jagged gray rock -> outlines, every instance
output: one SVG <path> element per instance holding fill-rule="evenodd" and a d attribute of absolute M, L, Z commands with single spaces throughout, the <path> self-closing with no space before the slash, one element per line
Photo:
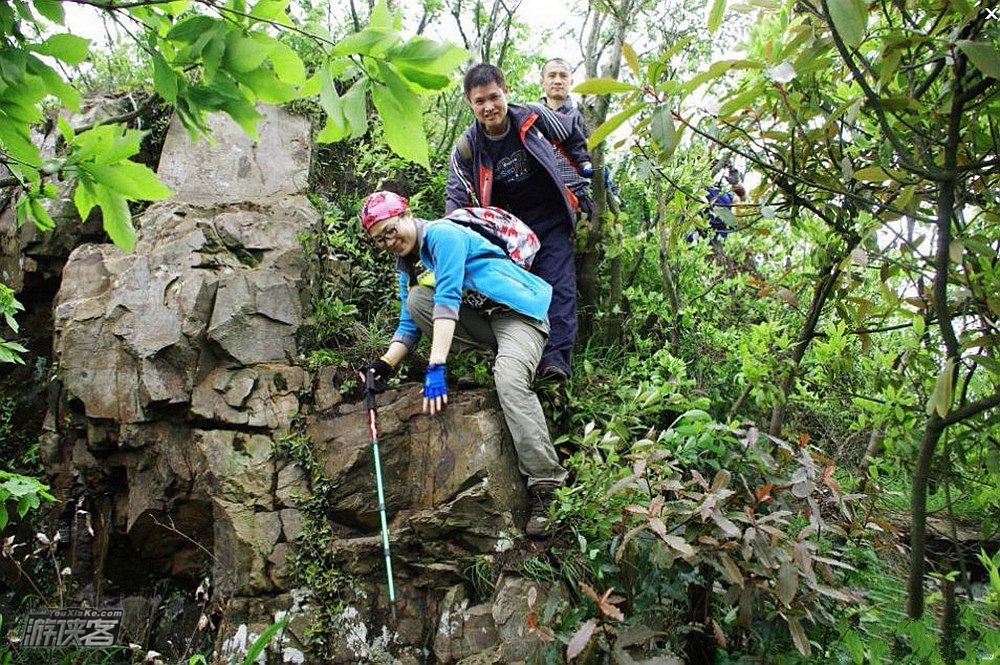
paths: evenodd
<path fill-rule="evenodd" d="M 306 653 L 304 621 L 319 614 L 318 599 L 291 576 L 290 565 L 304 522 L 297 500 L 313 492 L 313 477 L 288 459 L 286 445 L 308 445 L 324 476 L 323 495 L 334 540 L 328 552 L 345 579 L 342 640 L 330 646 L 334 662 L 450 663 L 488 653 L 521 660 L 540 642 L 528 632 L 528 586 L 507 577 L 491 597 L 471 602 L 464 566 L 474 560 L 488 562 L 512 548 L 521 537 L 528 499 L 492 390 L 455 392 L 446 411 L 432 418 L 422 414 L 420 386 L 409 383 L 379 396 L 378 426 L 395 584 L 397 621 L 391 622 L 367 409 L 331 388 L 332 368 L 313 376 L 302 366 L 296 342 L 308 326 L 314 258 L 307 255 L 299 238 L 318 229 L 319 216 L 304 196 L 309 166 L 309 122 L 269 107 L 256 144 L 224 117 L 210 120 L 216 144 L 192 147 L 185 131 L 175 122 L 168 135 L 159 171 L 176 195 L 147 209 L 139 221 L 139 239 L 132 254 L 106 244 L 83 244 L 69 256 L 54 309 L 54 344 L 63 394 L 48 417 L 43 456 L 58 474 L 60 491 L 76 493 L 85 509 L 88 496 L 109 496 L 108 534 L 94 556 L 104 562 L 112 543 L 117 551 L 130 550 L 145 572 L 197 581 L 209 570 L 211 600 L 222 609 L 215 644 L 218 654 L 237 654 L 285 611 L 294 617 L 281 640 L 293 660 Z M 178 608 L 188 622 L 191 608 Z"/>

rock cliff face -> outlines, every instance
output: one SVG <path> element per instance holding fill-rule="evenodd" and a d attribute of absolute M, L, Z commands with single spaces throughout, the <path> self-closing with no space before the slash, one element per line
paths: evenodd
<path fill-rule="evenodd" d="M 505 575 L 493 589 L 476 590 L 466 569 L 501 556 L 520 539 L 527 497 L 491 391 L 458 392 L 443 414 L 433 418 L 420 415 L 420 386 L 408 385 L 380 396 L 378 419 L 396 601 L 390 608 L 381 541 L 367 410 L 330 389 L 334 368 L 313 376 L 301 366 L 297 340 L 308 327 L 311 290 L 319 276 L 300 239 L 317 231 L 321 219 L 306 198 L 311 142 L 308 121 L 268 107 L 256 144 L 222 117 L 212 119 L 214 145 L 193 144 L 179 124 L 171 126 L 160 162 L 159 175 L 176 193 L 142 213 L 138 245 L 131 254 L 106 244 L 82 244 L 67 258 L 53 312 L 56 391 L 45 424 L 43 457 L 66 508 L 63 521 L 73 544 L 73 573 L 95 603 L 117 603 L 128 609 L 127 638 L 176 658 L 190 652 L 200 635 L 213 641 L 217 655 L 238 652 L 281 615 L 291 619 L 280 640 L 286 662 L 513 662 L 524 658 L 536 644 L 526 624 L 530 581 Z M 338 588 L 311 589 L 309 574 L 292 574 L 304 529 L 314 539 L 319 525 L 327 562 L 342 574 Z M 307 625 L 321 617 L 336 617 L 319 661 L 306 635 Z M 157 582 L 167 577 L 193 590 L 173 607 L 157 596 Z M 315 468 L 302 468 L 288 451 L 306 445 Z M 201 614 L 212 619 L 211 627 L 196 628 Z"/>

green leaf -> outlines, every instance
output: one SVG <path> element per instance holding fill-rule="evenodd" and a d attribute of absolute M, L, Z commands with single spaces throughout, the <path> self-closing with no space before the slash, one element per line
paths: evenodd
<path fill-rule="evenodd" d="M 422 108 L 418 98 L 403 79 L 389 64 L 379 62 L 378 73 L 383 85 L 374 84 L 372 88 L 372 98 L 383 125 L 385 138 L 390 148 L 402 157 L 429 168 L 428 147 L 422 123 Z"/>
<path fill-rule="evenodd" d="M 31 216 L 37 228 L 43 231 L 51 231 L 57 226 L 48 211 L 40 200 L 33 197 L 30 201 L 30 208 Z"/>
<path fill-rule="evenodd" d="M 75 189 L 73 199 L 81 220 L 86 221 L 97 201 L 88 182 L 83 180 L 79 180 Z"/>
<path fill-rule="evenodd" d="M 994 261 L 998 256 L 997 250 L 987 244 L 988 240 L 982 236 L 973 236 L 965 238 L 965 244 L 967 248 L 972 250 L 978 254 L 986 257 Z"/>
<path fill-rule="evenodd" d="M 608 94 L 628 92 L 641 92 L 641 88 L 633 84 L 610 78 L 598 77 L 583 82 L 574 87 L 572 91 L 579 94 Z"/>
<path fill-rule="evenodd" d="M 345 117 L 342 100 L 336 88 L 336 83 L 329 70 L 324 68 L 320 74 L 321 87 L 319 97 L 320 106 L 325 112 L 327 117 L 323 128 L 317 136 L 317 141 L 321 143 L 331 143 L 341 140 L 348 135 L 349 131 Z"/>
<path fill-rule="evenodd" d="M 886 180 L 891 180 L 892 176 L 881 167 L 868 167 L 855 171 L 853 175 L 854 179 L 865 182 L 882 182 Z"/>
<path fill-rule="evenodd" d="M 334 143 L 342 140 L 348 136 L 350 132 L 349 128 L 343 121 L 343 113 L 338 113 L 336 116 L 328 114 L 324 126 L 316 135 L 316 141 L 319 143 Z"/>
<path fill-rule="evenodd" d="M 953 379 L 954 359 L 949 358 L 942 369 L 939 373 L 935 382 L 932 394 L 927 406 L 926 413 L 929 416 L 936 412 L 940 418 L 944 418 L 950 410 L 953 398 Z"/>
<path fill-rule="evenodd" d="M 280 41 L 276 41 L 274 50 L 271 54 L 271 61 L 275 74 L 281 81 L 293 85 L 302 84 L 306 79 L 306 70 L 298 54 L 288 45 Z"/>
<path fill-rule="evenodd" d="M 23 359 L 20 354 L 26 353 L 29 351 L 20 344 L 13 342 L 0 342 L 0 362 L 7 362 L 19 364 L 25 364 Z M 0 526 L 1 531 L 3 526 Z"/>
<path fill-rule="evenodd" d="M 2 108 L 0 108 L 0 147 L 16 160 L 33 168 L 40 166 L 41 159 L 38 149 L 29 138 L 27 134 L 27 128 L 23 123 L 10 121 Z"/>
<path fill-rule="evenodd" d="M 399 38 L 396 33 L 370 28 L 366 28 L 360 32 L 350 35 L 336 44 L 331 50 L 331 56 L 336 57 L 351 55 L 381 55 L 393 44 L 397 42 Z"/>
<path fill-rule="evenodd" d="M 879 76 L 879 83 L 883 86 L 887 85 L 900 71 L 900 65 L 903 53 L 901 48 L 892 48 L 883 52 L 882 58 L 877 61 Z"/>
<path fill-rule="evenodd" d="M 995 45 L 987 42 L 977 42 L 966 40 L 957 40 L 956 45 L 974 65 L 978 69 L 987 77 L 1000 80 L 1000 52 Z"/>
<path fill-rule="evenodd" d="M 250 16 L 266 21 L 275 21 L 283 23 L 288 22 L 288 17 L 286 11 L 288 4 L 288 0 L 259 0 L 250 11 Z"/>
<path fill-rule="evenodd" d="M 263 35 L 257 38 L 244 36 L 236 30 L 227 34 L 225 52 L 223 63 L 226 68 L 237 73 L 246 73 L 258 69 L 269 56 L 275 48 L 276 40 Z"/>
<path fill-rule="evenodd" d="M 667 534 L 661 534 L 660 537 L 667 545 L 684 557 L 693 556 L 697 551 L 681 537 Z"/>
<path fill-rule="evenodd" d="M 242 96 L 226 101 L 222 106 L 220 110 L 225 111 L 253 140 L 259 140 L 258 121 L 264 116 L 251 104 L 243 97 Z"/>
<path fill-rule="evenodd" d="M 707 19 L 707 27 L 710 34 L 715 32 L 721 24 L 726 8 L 726 0 L 713 0 Z"/>
<path fill-rule="evenodd" d="M 386 0 L 379 0 L 372 9 L 368 24 L 372 27 L 389 29 L 393 29 L 393 21 L 391 13 L 389 12 Z"/>
<path fill-rule="evenodd" d="M 191 7 L 192 3 L 190 0 L 175 0 L 171 2 L 165 2 L 156 6 L 161 10 L 161 11 L 170 16 L 176 17 L 184 13 Z"/>
<path fill-rule="evenodd" d="M 850 48 L 857 48 L 863 39 L 867 28 L 867 4 L 862 0 L 828 0 L 827 6 L 832 26 L 841 37 L 845 44 Z"/>
<path fill-rule="evenodd" d="M 75 150 L 73 156 L 78 163 L 89 161 L 99 164 L 108 164 L 127 159 L 139 152 L 145 132 L 134 130 L 129 130 L 117 125 L 102 125 L 78 134 L 74 140 Z"/>
<path fill-rule="evenodd" d="M 358 139 L 368 131 L 368 115 L 366 95 L 367 85 L 367 79 L 358 79 L 342 97 L 344 118 L 351 133 L 351 139 Z"/>
<path fill-rule="evenodd" d="M 104 186 L 131 200 L 160 200 L 170 197 L 173 192 L 159 181 L 154 172 L 144 165 L 129 161 L 122 161 L 117 163 L 108 165 L 81 165 L 80 168 L 87 171 L 98 186 Z"/>
<path fill-rule="evenodd" d="M 102 212 L 103 222 L 103 228 L 114 243 L 125 250 L 130 252 L 134 247 L 136 239 L 136 232 L 132 222 L 127 200 L 121 195 L 102 185 L 94 184 L 93 189 L 97 203 Z"/>
<path fill-rule="evenodd" d="M 627 63 L 635 78 L 638 79 L 641 77 L 641 71 L 638 57 L 632 46 L 627 42 L 623 44 L 623 55 Z"/>
<path fill-rule="evenodd" d="M 39 108 L 25 99 L 15 97 L 14 99 L 0 100 L 0 112 L 7 117 L 10 121 L 27 126 L 41 121 L 43 116 Z"/>
<path fill-rule="evenodd" d="M 40 14 L 51 21 L 58 24 L 63 25 L 65 21 L 65 14 L 62 2 L 55 0 L 33 0 L 33 4 L 36 10 Z"/>
<path fill-rule="evenodd" d="M 160 52 L 157 51 L 152 54 L 153 64 L 153 81 L 156 92 L 167 101 L 171 103 L 175 103 L 177 99 L 178 86 L 177 75 L 167 62 Z"/>
<path fill-rule="evenodd" d="M 279 80 L 271 70 L 261 68 L 250 72 L 242 73 L 232 72 L 233 77 L 240 83 L 248 87 L 261 101 L 271 104 L 281 104 L 295 99 L 299 96 L 297 90 L 292 86 Z"/>
<path fill-rule="evenodd" d="M 259 636 L 254 641 L 248 649 L 243 663 L 248 665 L 255 662 L 263 651 L 279 631 L 280 631 L 288 624 L 290 617 L 286 616 L 270 626 Z"/>
<path fill-rule="evenodd" d="M 44 83 L 46 93 L 58 97 L 65 106 L 75 111 L 80 109 L 81 94 L 73 87 L 64 81 L 62 77 L 54 69 L 35 57 L 30 57 L 27 63 L 27 71 L 41 79 Z"/>
<path fill-rule="evenodd" d="M 725 118 L 730 116 L 737 111 L 746 108 L 753 108 L 763 92 L 764 86 L 759 83 L 738 94 L 725 100 L 719 107 L 718 114 L 719 118 Z"/>
<path fill-rule="evenodd" d="M 386 60 L 419 91 L 436 92 L 447 88 L 453 84 L 452 74 L 457 67 L 468 60 L 469 54 L 464 50 L 449 44 L 441 43 L 422 37 L 417 37 L 389 49 L 386 54 Z"/>
<path fill-rule="evenodd" d="M 647 106 L 647 102 L 641 101 L 620 112 L 597 127 L 588 139 L 588 148 L 592 149 L 603 141 L 627 120 Z"/>
<path fill-rule="evenodd" d="M 410 67 L 438 74 L 449 75 L 459 66 L 468 60 L 469 56 L 468 52 L 451 44 L 434 41 L 418 35 L 398 46 L 394 46 L 387 51 L 386 57 L 394 66 L 398 67 L 403 64 Z"/>
<path fill-rule="evenodd" d="M 720 77 L 728 72 L 732 69 L 758 69 L 762 68 L 762 64 L 756 61 L 741 59 L 732 59 L 719 61 L 712 63 L 707 70 L 698 74 L 677 86 L 678 92 L 690 92 L 696 90 L 704 83 Z"/>
<path fill-rule="evenodd" d="M 402 77 L 410 84 L 410 88 L 417 92 L 433 92 L 445 89 L 453 83 L 453 79 L 447 75 L 431 73 L 402 64 L 397 66 L 397 70 Z"/>
<path fill-rule="evenodd" d="M 57 34 L 51 36 L 41 43 L 32 48 L 35 52 L 52 57 L 72 65 L 79 64 L 87 59 L 90 41 L 72 34 Z"/>
<path fill-rule="evenodd" d="M 739 568 L 727 554 L 723 553 L 718 553 L 719 568 L 726 580 L 742 588 L 745 584 L 745 580 L 742 573 Z"/>
<path fill-rule="evenodd" d="M 1000 361 L 997 360 L 984 355 L 974 355 L 969 358 L 982 366 L 988 371 L 993 374 L 1000 376 Z"/>
<path fill-rule="evenodd" d="M 176 24 L 166 35 L 166 39 L 184 43 L 194 43 L 208 31 L 215 31 L 218 27 L 216 20 L 210 17 L 202 15 L 195 15 Z"/>
<path fill-rule="evenodd" d="M 13 86 L 21 83 L 25 75 L 28 56 L 27 52 L 17 49 L 4 49 L 0 51 L 0 79 L 7 82 Z M 10 93 L 7 93 L 3 96 L 8 97 Z"/>
<path fill-rule="evenodd" d="M 663 159 L 669 159 L 677 148 L 677 134 L 671 108 L 666 104 L 661 104 L 653 109 L 650 121 L 650 132 L 651 136 L 661 150 Z"/>
<path fill-rule="evenodd" d="M 226 49 L 226 39 L 225 32 L 221 30 L 217 30 L 200 51 L 200 55 L 204 70 L 204 79 L 207 83 L 214 84 L 218 70 L 222 67 Z"/>

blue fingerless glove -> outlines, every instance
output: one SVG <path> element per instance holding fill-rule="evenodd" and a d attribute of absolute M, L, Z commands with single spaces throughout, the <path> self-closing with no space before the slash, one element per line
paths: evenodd
<path fill-rule="evenodd" d="M 592 176 L 594 172 L 592 166 L 589 162 L 584 162 L 581 166 L 579 172 L 581 176 L 588 178 Z"/>
<path fill-rule="evenodd" d="M 425 376 L 423 387 L 423 392 L 424 398 L 431 399 L 447 395 L 446 374 L 446 368 L 444 364 L 433 364 L 428 366 Z"/>

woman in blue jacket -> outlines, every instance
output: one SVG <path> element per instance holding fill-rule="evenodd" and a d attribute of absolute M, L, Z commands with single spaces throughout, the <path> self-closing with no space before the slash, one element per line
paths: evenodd
<path fill-rule="evenodd" d="M 447 404 L 446 363 L 450 351 L 483 348 L 495 353 L 494 379 L 503 414 L 516 449 L 520 469 L 534 498 L 526 534 L 537 539 L 548 534 L 548 508 L 553 490 L 564 483 L 568 472 L 560 465 L 547 429 L 541 405 L 531 386 L 549 332 L 546 318 L 552 288 L 542 279 L 517 266 L 501 248 L 473 230 L 443 219 L 430 221 L 412 217 L 405 198 L 385 190 L 366 197 L 359 215 L 363 230 L 376 245 L 396 255 L 402 308 L 397 330 L 385 355 L 367 367 L 384 384 L 400 361 L 415 347 L 422 333 L 430 335 L 431 346 L 424 384 L 424 412 L 434 415 Z M 433 272 L 433 288 L 420 279 L 426 273 Z"/>

